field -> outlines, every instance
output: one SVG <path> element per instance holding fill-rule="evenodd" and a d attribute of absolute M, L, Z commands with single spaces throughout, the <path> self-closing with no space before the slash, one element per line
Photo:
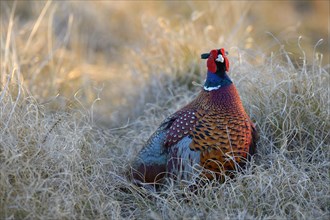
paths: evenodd
<path fill-rule="evenodd" d="M 330 219 L 330 120 L 329 1 L 213 1 L 207 2 L 169 1 L 120 2 L 110 1 L 1 1 L 0 150 L 0 219 Z M 158 193 L 133 185 L 125 174 L 135 156 L 161 121 L 187 103 L 197 95 L 205 77 L 205 61 L 199 59 L 200 54 L 222 46 L 229 51 L 230 75 L 240 93 L 245 109 L 257 126 L 260 134 L 257 152 L 245 172 L 223 182 L 210 181 L 193 192 L 188 185 L 168 180 Z"/>

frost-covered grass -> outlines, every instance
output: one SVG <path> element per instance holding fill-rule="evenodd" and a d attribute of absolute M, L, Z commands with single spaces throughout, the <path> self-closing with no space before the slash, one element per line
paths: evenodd
<path fill-rule="evenodd" d="M 188 3 L 192 13 L 179 4 L 175 10 L 164 3 L 153 3 L 145 14 L 139 12 L 145 7 L 138 3 L 131 8 L 125 3 L 118 4 L 62 3 L 30 2 L 28 7 L 21 1 L 16 6 L 9 2 L 1 2 L 0 149 L 0 219 L 240 219 L 328 219 L 330 214 L 330 167 L 329 72 L 330 64 L 319 52 L 328 42 L 308 44 L 303 39 L 295 38 L 295 54 L 287 50 L 285 45 L 272 38 L 272 48 L 263 46 L 267 43 L 253 44 L 260 32 L 252 33 L 246 15 L 251 8 L 250 3 L 239 7 L 236 3 L 222 3 L 222 10 L 228 13 L 221 24 L 214 21 L 219 11 L 215 10 L 216 3 Z M 222 45 L 229 50 L 230 73 L 239 91 L 246 110 L 257 125 L 260 135 L 258 146 L 258 154 L 254 156 L 245 173 L 237 174 L 236 179 L 228 179 L 222 184 L 210 181 L 193 192 L 188 186 L 168 181 L 158 193 L 134 186 L 124 175 L 134 157 L 147 139 L 163 119 L 191 100 L 201 88 L 191 82 L 203 83 L 205 62 L 198 59 L 200 53 Z M 161 17 L 154 12 L 158 10 L 164 14 L 182 12 L 181 16 Z M 124 21 L 128 24 L 134 23 L 138 28 L 117 24 Z"/>

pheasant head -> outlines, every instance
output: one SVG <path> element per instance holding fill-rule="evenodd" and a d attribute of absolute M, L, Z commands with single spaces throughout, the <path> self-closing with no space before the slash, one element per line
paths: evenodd
<path fill-rule="evenodd" d="M 220 88 L 221 87 L 231 84 L 232 82 L 228 76 L 227 73 L 229 70 L 229 62 L 228 60 L 226 51 L 222 48 L 220 49 L 216 50 L 211 50 L 209 54 L 205 55 L 207 56 L 207 75 L 204 86 L 204 90 L 209 91 L 215 90 Z M 202 54 L 202 58 L 204 58 L 203 56 Z"/>

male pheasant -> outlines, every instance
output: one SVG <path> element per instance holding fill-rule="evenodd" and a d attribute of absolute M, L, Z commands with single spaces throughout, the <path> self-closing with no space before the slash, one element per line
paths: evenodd
<path fill-rule="evenodd" d="M 135 183 L 150 183 L 155 184 L 161 182 L 163 178 L 168 176 L 185 180 L 190 181 L 196 172 L 200 175 L 208 178 L 221 177 L 227 174 L 231 175 L 232 171 L 236 171 L 241 168 L 255 151 L 255 146 L 257 137 L 257 133 L 254 125 L 247 114 L 244 109 L 237 90 L 235 86 L 227 74 L 229 67 L 229 62 L 224 48 L 217 50 L 212 50 L 207 56 L 207 75 L 203 89 L 195 99 L 185 106 L 163 121 L 160 126 L 153 134 L 139 153 L 132 165 L 131 173 Z"/>

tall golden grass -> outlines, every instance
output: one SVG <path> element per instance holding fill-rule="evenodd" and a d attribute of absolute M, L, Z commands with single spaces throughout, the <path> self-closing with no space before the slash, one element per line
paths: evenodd
<path fill-rule="evenodd" d="M 119 219 L 123 218 L 146 219 L 315 219 L 328 219 L 330 194 L 329 179 L 329 63 L 328 21 L 329 3 L 325 1 L 302 2 L 248 2 L 238 1 L 224 2 L 152 2 L 74 1 L 70 2 L 50 1 L 1 1 L 0 146 L 0 219 Z M 161 192 L 155 193 L 135 186 L 124 175 L 131 161 L 147 139 L 163 119 L 193 98 L 200 89 L 191 82 L 203 83 L 206 65 L 199 58 L 199 54 L 220 47 L 229 49 L 230 73 L 241 95 L 245 108 L 256 123 L 260 132 L 258 154 L 254 157 L 245 173 L 238 174 L 234 180 L 227 179 L 223 185 L 212 181 L 192 193 L 187 186 L 168 180 Z"/>

